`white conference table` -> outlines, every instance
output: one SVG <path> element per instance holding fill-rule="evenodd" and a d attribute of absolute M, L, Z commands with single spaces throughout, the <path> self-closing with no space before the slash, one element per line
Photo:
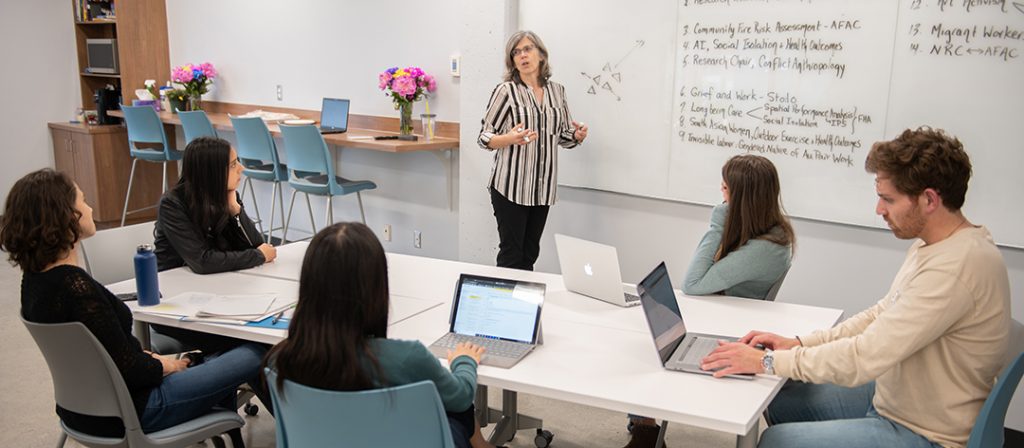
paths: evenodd
<path fill-rule="evenodd" d="M 736 434 L 738 446 L 756 446 L 759 417 L 784 383 L 778 376 L 758 375 L 754 380 L 718 379 L 703 375 L 663 370 L 640 307 L 622 308 L 566 291 L 560 275 L 523 271 L 398 254 L 388 254 L 392 309 L 414 314 L 389 322 L 389 338 L 414 339 L 429 345 L 448 331 L 448 321 L 455 283 L 461 273 L 468 273 L 541 282 L 548 286 L 541 320 L 545 343 L 511 369 L 479 366 L 478 383 L 511 391 L 525 393 Z M 842 316 L 843 310 L 729 297 L 689 297 L 677 292 L 677 297 L 688 331 L 738 337 L 753 329 L 793 335 L 833 326 Z M 233 273 L 199 276 L 183 268 L 160 273 L 161 290 L 165 296 L 173 296 L 177 290 L 231 293 L 296 292 L 302 257 L 309 243 L 299 242 L 279 247 L 277 260 L 259 267 Z M 136 313 L 137 320 L 183 327 L 273 344 L 285 336 L 284 331 L 180 321 Z M 504 442 L 498 434 L 511 435 L 534 419 L 516 415 L 514 405 L 502 411 L 513 414 L 512 421 L 498 424 L 491 441 Z M 112 285 L 116 293 L 134 290 L 133 281 Z M 485 400 L 478 409 L 488 409 Z"/>

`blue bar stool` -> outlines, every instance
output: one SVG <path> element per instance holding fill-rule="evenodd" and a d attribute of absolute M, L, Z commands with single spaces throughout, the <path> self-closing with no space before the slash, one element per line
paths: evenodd
<path fill-rule="evenodd" d="M 163 164 L 163 174 L 162 193 L 168 189 L 167 172 L 167 162 L 178 161 L 183 158 L 183 152 L 170 147 L 162 122 L 154 109 L 150 106 L 133 106 L 121 105 L 127 127 L 130 154 L 133 159 L 131 172 L 122 215 L 121 226 L 124 226 L 127 215 L 152 208 L 157 208 L 157 204 L 128 212 L 128 205 L 136 169 L 136 165 L 139 160 Z M 147 143 L 149 147 L 141 148 L 136 144 Z"/>
<path fill-rule="evenodd" d="M 230 116 L 231 123 L 236 133 L 236 150 L 244 168 L 243 172 L 246 176 L 241 192 L 243 197 L 247 188 L 250 193 L 261 233 L 263 232 L 262 223 L 251 179 L 265 181 L 273 183 L 270 223 L 267 241 L 272 243 L 276 205 L 280 204 L 282 229 L 285 221 L 283 201 L 283 191 L 281 183 L 288 180 L 288 167 L 280 162 L 275 142 L 263 120 L 257 117 L 240 117 Z"/>
<path fill-rule="evenodd" d="M 195 111 L 184 111 L 178 112 L 183 129 L 186 145 L 194 139 L 202 136 L 217 137 L 217 134 L 205 112 L 201 110 Z"/>
<path fill-rule="evenodd" d="M 285 226 L 283 240 L 286 238 L 296 193 L 301 192 L 305 194 L 314 235 L 316 230 L 308 194 L 327 196 L 327 217 L 328 225 L 333 223 L 333 196 L 355 193 L 358 199 L 362 221 L 366 222 L 360 191 L 374 189 L 378 186 L 370 180 L 349 180 L 336 175 L 332 156 L 318 128 L 312 125 L 294 126 L 280 125 L 288 161 L 289 185 L 294 189 Z"/>

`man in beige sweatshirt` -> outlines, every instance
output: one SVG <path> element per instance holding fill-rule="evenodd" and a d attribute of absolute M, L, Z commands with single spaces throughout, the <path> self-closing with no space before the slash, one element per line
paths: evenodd
<path fill-rule="evenodd" d="M 877 213 L 883 217 L 898 239 L 915 239 L 887 294 L 876 304 L 833 328 L 794 338 L 753 331 L 736 343 L 725 343 L 703 360 L 705 369 L 720 369 L 715 376 L 737 373 L 768 373 L 800 381 L 789 381 L 769 407 L 769 423 L 759 447 L 963 447 L 1005 359 L 1011 324 L 1009 282 L 1005 264 L 987 229 L 970 223 L 961 211 L 971 173 L 971 164 L 959 141 L 935 129 L 907 130 L 895 140 L 876 143 L 866 158 L 866 171 L 876 174 Z"/>

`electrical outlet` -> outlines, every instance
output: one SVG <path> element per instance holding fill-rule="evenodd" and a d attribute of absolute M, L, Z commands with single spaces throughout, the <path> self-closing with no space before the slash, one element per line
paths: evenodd
<path fill-rule="evenodd" d="M 278 101 L 282 101 L 283 99 L 283 90 L 282 85 L 278 84 L 277 86 L 276 84 L 276 97 Z"/>
<path fill-rule="evenodd" d="M 389 224 L 384 225 L 383 236 L 384 241 L 390 242 L 392 239 L 392 232 L 391 225 Z"/>
<path fill-rule="evenodd" d="M 416 230 L 414 230 L 413 234 L 413 240 L 414 248 L 422 248 L 422 235 L 420 231 Z"/>

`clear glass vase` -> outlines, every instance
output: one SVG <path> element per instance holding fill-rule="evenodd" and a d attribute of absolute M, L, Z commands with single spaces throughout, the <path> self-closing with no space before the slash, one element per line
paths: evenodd
<path fill-rule="evenodd" d="M 400 117 L 400 135 L 406 136 L 408 135 L 412 135 L 413 131 L 413 124 L 412 117 L 413 103 L 410 101 L 407 101 L 399 103 Z"/>
<path fill-rule="evenodd" d="M 189 104 L 189 110 L 194 111 L 202 110 L 202 103 L 201 94 L 197 93 L 194 93 L 189 96 L 188 100 Z"/>

